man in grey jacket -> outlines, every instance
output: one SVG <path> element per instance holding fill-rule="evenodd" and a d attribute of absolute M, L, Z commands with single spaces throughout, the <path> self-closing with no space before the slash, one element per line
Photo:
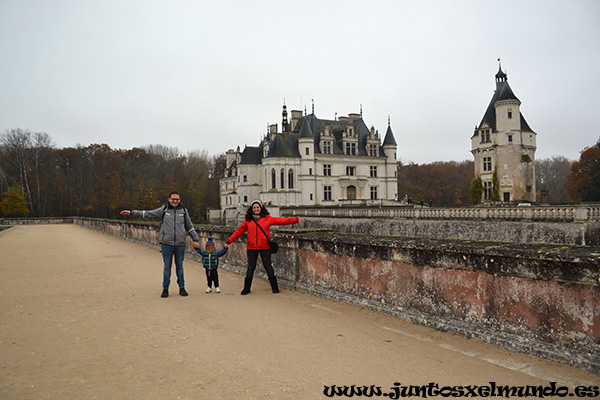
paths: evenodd
<path fill-rule="evenodd" d="M 188 294 L 185 287 L 183 267 L 183 263 L 186 247 L 186 237 L 189 234 L 193 240 L 193 248 L 199 248 L 199 237 L 193 225 L 187 210 L 183 207 L 179 193 L 173 191 L 168 198 L 168 204 L 153 210 L 121 210 L 120 215 L 131 215 L 137 218 L 145 218 L 162 219 L 162 222 L 159 233 L 159 241 L 164 262 L 163 279 L 163 289 L 161 297 L 166 298 L 169 294 L 168 290 L 170 283 L 172 263 L 174 256 L 175 261 L 177 280 L 180 296 L 187 296 Z"/>

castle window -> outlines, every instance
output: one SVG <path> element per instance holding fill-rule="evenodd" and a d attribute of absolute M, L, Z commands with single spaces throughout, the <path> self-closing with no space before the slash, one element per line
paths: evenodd
<path fill-rule="evenodd" d="M 312 168 L 309 168 L 309 175 L 312 175 Z"/>
<path fill-rule="evenodd" d="M 483 160 L 483 171 L 492 171 L 492 162 L 491 157 L 484 157 Z"/>
<path fill-rule="evenodd" d="M 481 131 L 481 143 L 491 142 L 490 135 L 490 130 L 488 129 Z"/>
<path fill-rule="evenodd" d="M 377 166 L 370 166 L 370 177 L 377 177 Z"/>
<path fill-rule="evenodd" d="M 355 174 L 355 167 L 346 167 L 346 175 L 350 176 L 354 176 Z"/>
<path fill-rule="evenodd" d="M 508 142 L 512 142 L 513 140 L 513 139 L 512 135 L 508 135 Z"/>
<path fill-rule="evenodd" d="M 370 186 L 370 196 L 371 200 L 377 200 L 378 197 L 377 188 L 376 186 L 372 186 L 371 188 Z"/>
<path fill-rule="evenodd" d="M 292 169 L 291 168 L 288 172 L 288 187 L 289 189 L 293 189 L 294 187 L 294 174 Z"/>
<path fill-rule="evenodd" d="M 324 200 L 327 201 L 331 201 L 332 199 L 332 187 L 330 186 L 324 186 Z"/>
<path fill-rule="evenodd" d="M 244 203 L 247 203 L 248 201 L 248 196 L 245 195 L 244 198 Z"/>
<path fill-rule="evenodd" d="M 369 145 L 369 156 L 377 156 L 377 145 L 373 144 Z"/>
<path fill-rule="evenodd" d="M 484 199 L 486 200 L 490 200 L 492 196 L 492 182 L 483 182 L 484 190 Z"/>
<path fill-rule="evenodd" d="M 512 109 L 509 109 L 508 112 L 508 119 L 512 119 Z"/>
<path fill-rule="evenodd" d="M 323 144 L 323 154 L 331 154 L 331 142 L 329 141 L 324 141 Z"/>
<path fill-rule="evenodd" d="M 324 164 L 323 167 L 323 175 L 326 176 L 331 176 L 331 165 L 329 164 Z"/>
<path fill-rule="evenodd" d="M 247 175 L 244 175 L 243 177 L 243 181 L 246 182 L 247 182 Z"/>
<path fill-rule="evenodd" d="M 276 173 L 274 169 L 272 169 L 271 174 L 271 189 L 275 189 L 276 187 Z"/>
<path fill-rule="evenodd" d="M 313 195 L 311 192 L 310 197 L 311 202 L 313 199 Z"/>
<path fill-rule="evenodd" d="M 285 186 L 284 175 L 284 171 L 282 168 L 280 171 L 280 187 L 283 189 Z"/>
<path fill-rule="evenodd" d="M 310 155 L 310 151 L 308 147 L 306 147 L 305 150 L 306 155 Z"/>
<path fill-rule="evenodd" d="M 356 143 L 346 143 L 345 150 L 346 148 L 346 155 L 356 155 Z"/>

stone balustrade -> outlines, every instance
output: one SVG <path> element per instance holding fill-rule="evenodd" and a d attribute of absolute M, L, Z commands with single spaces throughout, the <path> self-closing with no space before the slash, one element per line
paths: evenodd
<path fill-rule="evenodd" d="M 486 207 L 433 208 L 416 206 L 351 207 L 281 207 L 281 214 L 309 217 L 350 218 L 375 218 L 398 219 L 440 219 L 449 220 L 453 219 L 468 220 L 480 220 L 484 219 L 491 220 L 553 221 L 568 222 L 585 222 L 600 221 L 600 204 L 594 205 L 552 206 L 542 206 Z"/>

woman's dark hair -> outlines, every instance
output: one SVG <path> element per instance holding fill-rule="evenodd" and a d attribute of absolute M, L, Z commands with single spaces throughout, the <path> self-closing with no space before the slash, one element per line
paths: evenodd
<path fill-rule="evenodd" d="M 252 203 L 248 208 L 246 213 L 245 220 L 249 222 L 253 220 L 253 216 L 254 214 L 252 208 L 254 203 Z M 261 210 L 260 214 L 259 214 L 261 218 L 265 217 L 266 215 L 270 215 L 270 214 L 264 205 L 261 205 Z"/>

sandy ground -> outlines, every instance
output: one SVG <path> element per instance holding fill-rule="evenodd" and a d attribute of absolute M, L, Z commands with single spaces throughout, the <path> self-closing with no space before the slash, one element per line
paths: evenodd
<path fill-rule="evenodd" d="M 421 385 L 435 382 L 441 385 L 485 385 L 492 381 L 502 385 L 545 385 L 552 380 L 568 386 L 600 384 L 600 377 L 577 369 L 501 349 L 476 340 L 439 332 L 346 304 L 341 304 L 287 289 L 274 296 L 265 280 L 256 279 L 250 296 L 240 296 L 243 277 L 220 270 L 222 293 L 205 294 L 205 274 L 200 263 L 189 260 L 185 262 L 187 297 L 178 296 L 173 275 L 170 298 L 161 298 L 162 261 L 159 251 L 74 225 L 16 226 L 0 233 L 0 274 L 3 283 L 0 295 L 0 399 L 325 399 L 324 386 L 377 385 L 387 392 L 397 382 L 403 385 Z"/>

